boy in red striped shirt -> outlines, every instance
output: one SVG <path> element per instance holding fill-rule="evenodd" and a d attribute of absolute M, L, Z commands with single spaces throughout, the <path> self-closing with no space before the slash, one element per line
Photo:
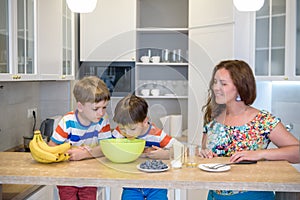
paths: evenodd
<path fill-rule="evenodd" d="M 49 146 L 53 146 L 68 142 L 72 143 L 72 148 L 67 152 L 70 156 L 70 160 L 80 160 L 104 156 L 99 145 L 99 140 L 104 139 L 111 138 L 110 123 L 106 111 L 107 106 L 110 99 L 110 93 L 104 82 L 95 76 L 88 76 L 90 77 L 85 77 L 76 83 L 73 90 L 73 94 L 77 103 L 77 109 L 64 115 L 52 135 L 49 142 Z M 59 191 L 60 200 L 73 200 L 82 199 L 97 200 L 97 187 L 67 186 L 57 186 Z"/>

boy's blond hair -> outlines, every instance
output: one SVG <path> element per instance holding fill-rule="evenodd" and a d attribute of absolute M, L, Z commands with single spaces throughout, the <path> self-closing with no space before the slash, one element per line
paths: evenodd
<path fill-rule="evenodd" d="M 130 94 L 120 100 L 116 106 L 114 115 L 113 119 L 116 123 L 124 125 L 133 124 L 139 123 L 144 121 L 146 119 L 148 111 L 148 105 L 145 99 Z"/>
<path fill-rule="evenodd" d="M 89 76 L 83 78 L 76 83 L 74 87 L 73 92 L 75 98 L 77 102 L 79 102 L 83 104 L 88 102 L 91 103 L 97 103 L 101 101 L 109 101 L 110 99 L 110 93 L 106 85 L 101 79 L 96 76 Z"/>

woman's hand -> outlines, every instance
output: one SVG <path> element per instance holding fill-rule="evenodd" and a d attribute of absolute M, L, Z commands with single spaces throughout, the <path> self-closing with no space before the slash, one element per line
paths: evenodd
<path fill-rule="evenodd" d="M 230 158 L 230 162 L 239 162 L 244 160 L 248 160 L 255 161 L 260 160 L 263 158 L 260 155 L 261 150 L 256 150 L 258 151 L 240 151 L 233 154 Z"/>
<path fill-rule="evenodd" d="M 210 149 L 201 149 L 199 153 L 199 156 L 203 158 L 210 158 L 217 157 L 217 154 L 213 153 Z"/>
<path fill-rule="evenodd" d="M 152 147 L 148 149 L 146 153 L 146 157 L 153 159 L 162 159 L 164 160 L 169 159 L 169 150 L 166 150 L 162 148 L 156 146 L 152 146 Z"/>

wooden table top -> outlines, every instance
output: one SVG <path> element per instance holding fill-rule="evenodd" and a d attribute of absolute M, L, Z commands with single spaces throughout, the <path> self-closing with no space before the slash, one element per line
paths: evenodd
<path fill-rule="evenodd" d="M 10 152 L 0 152 L 0 184 L 23 184 L 46 185 L 67 185 L 98 186 L 121 187 L 142 187 L 182 189 L 214 189 L 237 190 L 258 190 L 271 191 L 294 192 L 300 192 L 300 173 L 286 161 L 261 161 L 256 164 L 241 165 L 231 165 L 231 170 L 224 172 L 209 172 L 203 171 L 197 167 L 193 168 L 184 167 L 180 169 L 171 169 L 167 171 L 158 173 L 148 173 L 142 172 L 137 169 L 137 165 L 146 160 L 140 158 L 134 162 L 126 164 L 116 164 L 109 161 L 105 157 L 80 161 L 68 161 L 59 163 L 45 164 L 38 163 L 32 159 L 30 153 Z M 209 163 L 227 163 L 229 158 L 222 158 L 204 159 L 198 158 L 198 164 Z"/>

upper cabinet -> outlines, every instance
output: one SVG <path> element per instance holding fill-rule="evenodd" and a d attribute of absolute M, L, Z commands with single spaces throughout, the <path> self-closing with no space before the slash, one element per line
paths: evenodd
<path fill-rule="evenodd" d="M 202 0 L 189 0 L 189 27 L 192 28 L 207 26 L 209 26 L 221 24 L 232 23 L 234 19 L 234 15 L 233 13 L 234 9 L 233 7 L 232 0 L 221 0 L 223 1 L 215 0 L 204 1 Z"/>
<path fill-rule="evenodd" d="M 1 6 L 0 35 L 0 76 L 1 80 L 28 80 L 36 78 L 36 67 L 35 69 L 36 56 L 35 45 L 36 45 L 35 22 L 35 0 L 19 1 L 15 0 L 7 1 L 4 0 L 0 2 Z"/>
<path fill-rule="evenodd" d="M 38 36 L 37 45 L 38 50 L 37 54 L 38 72 L 43 79 L 59 79 L 61 74 L 62 64 L 62 58 L 63 54 L 62 47 L 63 42 L 62 33 L 62 0 L 37 0 L 37 15 L 38 13 L 37 22 L 37 32 Z"/>
<path fill-rule="evenodd" d="M 9 6 L 8 1 L 1 1 L 0 4 L 0 74 L 5 74 L 10 72 L 9 65 L 9 49 L 10 51 L 9 44 L 10 39 L 9 30 L 9 13 L 8 8 Z"/>
<path fill-rule="evenodd" d="M 264 6 L 260 10 L 256 12 L 255 41 L 255 76 L 285 76 L 285 59 L 287 43 L 286 36 L 289 29 L 287 22 L 289 19 L 288 17 L 286 1 L 278 0 L 274 0 L 270 1 L 266 0 Z"/>
<path fill-rule="evenodd" d="M 299 80 L 299 67 L 297 67 L 297 58 L 296 54 L 297 48 L 297 38 L 299 34 L 299 27 L 297 17 L 299 10 L 299 1 L 293 0 L 285 1 L 287 0 L 265 0 L 264 6 L 260 10 L 256 12 L 255 19 L 253 25 L 255 32 L 252 45 L 254 45 L 253 55 L 249 58 L 254 60 L 253 61 L 254 70 L 257 80 Z"/>
<path fill-rule="evenodd" d="M 203 63 L 203 56 L 209 57 L 214 64 L 218 62 L 223 59 L 228 59 L 233 58 L 234 46 L 234 9 L 233 5 L 232 0 L 221 0 L 223 1 L 216 0 L 204 1 L 194 0 L 190 0 L 189 3 L 189 39 L 190 37 L 189 52 L 190 52 L 189 59 L 190 63 L 197 67 L 201 68 L 201 72 L 205 73 L 204 69 L 207 64 Z"/>
<path fill-rule="evenodd" d="M 74 26 L 74 16 L 70 11 L 66 12 L 67 7 L 64 0 L 25 0 L 21 1 L 17 0 L 4 0 L 0 2 L 1 6 L 0 35 L 0 75 L 1 81 L 16 81 L 39 80 L 56 80 L 73 79 L 74 75 L 74 60 L 74 52 L 74 35 L 71 30 Z"/>
<path fill-rule="evenodd" d="M 75 25 L 75 21 L 78 19 L 75 19 L 75 14 L 70 10 L 66 4 L 66 0 L 62 1 L 62 11 L 63 9 L 62 18 L 62 23 L 63 31 L 62 29 L 63 36 L 62 38 L 63 42 L 62 49 L 63 53 L 62 68 L 62 78 L 65 79 L 74 79 L 75 71 L 75 57 L 76 59 L 75 52 L 75 40 L 77 27 Z"/>
<path fill-rule="evenodd" d="M 135 61 L 135 43 L 136 13 L 136 0 L 102 0 L 98 1 L 96 9 L 92 13 L 80 14 L 80 61 Z"/>
<path fill-rule="evenodd" d="M 34 30 L 35 30 L 34 19 L 35 19 L 34 10 L 35 3 L 33 0 L 30 0 L 26 1 L 18 1 L 17 4 L 17 58 L 18 56 L 17 73 L 20 74 L 36 74 L 34 66 L 36 56 L 35 55 L 35 49 L 34 47 L 36 42 L 35 39 L 35 35 L 36 37 Z"/>
<path fill-rule="evenodd" d="M 57 80 L 74 79 L 74 64 L 75 59 L 74 50 L 74 44 L 75 38 L 74 34 L 75 30 L 74 25 L 74 13 L 71 12 L 67 6 L 65 0 L 37 0 L 37 11 L 38 15 L 37 20 L 37 36 L 38 34 L 37 42 L 37 46 L 38 50 L 37 55 L 38 56 L 37 63 L 37 67 L 39 76 L 41 80 Z"/>

